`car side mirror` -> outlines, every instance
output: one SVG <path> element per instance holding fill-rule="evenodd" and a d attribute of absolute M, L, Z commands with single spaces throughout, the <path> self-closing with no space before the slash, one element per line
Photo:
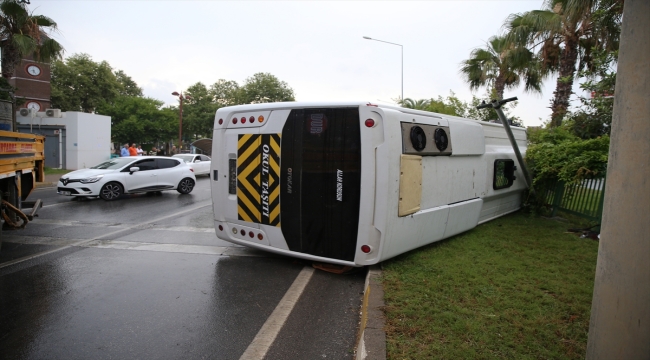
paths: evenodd
<path fill-rule="evenodd" d="M 194 162 L 194 163 L 198 163 L 202 161 L 200 159 L 196 159 Z"/>
<path fill-rule="evenodd" d="M 134 174 L 133 173 L 138 171 L 141 169 L 138 167 L 131 167 L 129 170 L 130 174 Z"/>

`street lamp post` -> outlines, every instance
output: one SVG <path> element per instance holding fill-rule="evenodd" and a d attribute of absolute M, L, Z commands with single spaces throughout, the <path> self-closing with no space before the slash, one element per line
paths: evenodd
<path fill-rule="evenodd" d="M 398 44 L 390 42 L 377 39 L 371 38 L 367 36 L 363 36 L 364 39 L 377 41 L 394 45 L 399 46 L 400 46 L 401 50 L 401 98 L 402 102 L 404 100 L 403 87 L 403 46 L 400 44 Z"/>
<path fill-rule="evenodd" d="M 179 135 L 178 139 L 179 149 L 178 148 L 179 152 L 182 146 L 182 127 L 183 107 L 183 100 L 192 98 L 188 95 L 183 95 L 181 91 L 180 95 L 179 93 L 175 91 L 171 94 L 178 97 L 180 102 L 179 119 Z"/>

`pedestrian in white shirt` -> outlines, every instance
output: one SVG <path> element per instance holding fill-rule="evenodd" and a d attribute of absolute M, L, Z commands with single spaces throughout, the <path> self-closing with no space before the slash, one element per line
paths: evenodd
<path fill-rule="evenodd" d="M 144 151 L 143 150 L 141 147 L 141 145 L 138 145 L 136 150 L 137 152 L 137 156 L 142 156 Z"/>

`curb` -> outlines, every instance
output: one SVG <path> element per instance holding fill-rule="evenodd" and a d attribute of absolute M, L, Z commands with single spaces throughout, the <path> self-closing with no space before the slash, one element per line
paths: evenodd
<path fill-rule="evenodd" d="M 52 187 L 56 187 L 57 183 L 58 182 L 36 182 L 35 184 L 35 188 L 43 188 Z"/>
<path fill-rule="evenodd" d="M 385 319 L 382 309 L 384 306 L 384 296 L 382 283 L 379 278 L 382 273 L 379 265 L 372 265 L 368 271 L 365 283 L 363 301 L 361 311 L 360 327 L 359 332 L 360 334 L 356 351 L 356 360 L 386 360 L 386 346 Z"/>

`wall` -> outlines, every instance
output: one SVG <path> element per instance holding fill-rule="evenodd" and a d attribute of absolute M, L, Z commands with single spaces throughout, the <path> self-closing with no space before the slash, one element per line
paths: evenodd
<path fill-rule="evenodd" d="M 33 128 L 39 125 L 64 125 L 66 130 L 65 153 L 65 167 L 69 170 L 74 170 L 88 168 L 110 158 L 111 142 L 111 118 L 107 116 L 78 112 L 62 112 L 62 118 L 46 117 L 44 112 L 38 112 L 36 118 L 24 117 L 17 113 L 16 118 L 18 124 L 33 124 Z"/>

